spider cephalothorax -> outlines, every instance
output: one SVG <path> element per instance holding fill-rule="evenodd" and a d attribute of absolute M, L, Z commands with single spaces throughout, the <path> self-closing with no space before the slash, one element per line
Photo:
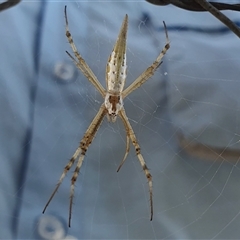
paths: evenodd
<path fill-rule="evenodd" d="M 108 111 L 108 112 L 107 116 L 109 121 L 114 122 L 115 122 L 118 114 L 121 109 L 122 109 L 123 105 L 122 97 L 120 95 L 116 95 L 109 93 L 107 93 L 105 99 L 105 106 Z"/>

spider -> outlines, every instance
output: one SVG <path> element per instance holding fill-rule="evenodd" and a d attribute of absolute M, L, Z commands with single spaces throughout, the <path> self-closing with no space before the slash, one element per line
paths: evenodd
<path fill-rule="evenodd" d="M 149 79 L 153 75 L 157 68 L 161 65 L 163 56 L 165 55 L 170 46 L 165 22 L 163 22 L 166 36 L 166 45 L 151 66 L 146 69 L 130 86 L 123 90 L 126 77 L 126 44 L 128 21 L 128 15 L 126 15 L 123 21 L 118 37 L 108 61 L 106 69 L 106 83 L 107 89 L 105 90 L 78 51 L 73 41 L 68 25 L 66 5 L 64 10 L 66 25 L 66 35 L 76 59 L 67 51 L 66 52 L 76 65 L 86 77 L 100 93 L 104 99 L 105 99 L 98 112 L 90 124 L 83 137 L 77 149 L 65 167 L 63 172 L 53 192 L 45 206 L 43 212 L 43 214 L 56 193 L 64 178 L 78 157 L 77 165 L 71 179 L 70 197 L 69 216 L 68 222 L 69 228 L 71 223 L 72 208 L 74 192 L 74 185 L 76 181 L 86 153 L 96 134 L 105 116 L 105 114 L 110 122 L 115 122 L 118 115 L 119 115 L 123 122 L 126 132 L 126 149 L 125 154 L 117 170 L 117 173 L 124 163 L 130 150 L 130 139 L 135 149 L 136 154 L 147 179 L 149 187 L 150 201 L 150 219 L 152 222 L 153 214 L 153 190 L 152 177 L 141 153 L 141 150 L 134 132 L 123 107 L 123 99 Z"/>

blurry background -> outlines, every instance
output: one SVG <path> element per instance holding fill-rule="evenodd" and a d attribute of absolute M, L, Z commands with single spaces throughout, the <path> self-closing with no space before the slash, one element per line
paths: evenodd
<path fill-rule="evenodd" d="M 22 1 L 16 6 L 0 13 L 0 99 L 0 172 L 0 239 L 7 239 L 181 239 L 238 239 L 240 235 L 239 225 L 240 221 L 239 164 L 239 78 L 240 40 L 220 22 L 207 12 L 196 13 L 179 9 L 171 5 L 161 7 L 142 1 L 106 1 Z M 67 227 L 69 204 L 70 180 L 74 168 L 70 170 L 44 215 L 42 211 L 64 168 L 103 101 L 100 95 L 74 65 L 65 52 L 71 52 L 65 33 L 64 7 L 67 3 L 69 27 L 80 53 L 105 87 L 105 66 L 118 34 L 124 15 L 129 14 L 127 62 L 128 67 L 127 86 L 151 64 L 165 45 L 165 37 L 162 21 L 166 22 L 171 47 L 163 59 L 163 63 L 150 80 L 124 100 L 125 109 L 140 144 L 143 156 L 153 176 L 153 191 L 154 211 L 153 222 L 149 221 L 150 214 L 148 184 L 133 148 L 119 174 L 116 170 L 125 152 L 126 136 L 124 126 L 119 118 L 115 124 L 104 121 L 87 153 L 76 184 L 71 229 Z M 239 21 L 239 12 L 223 11 L 233 21 Z"/>

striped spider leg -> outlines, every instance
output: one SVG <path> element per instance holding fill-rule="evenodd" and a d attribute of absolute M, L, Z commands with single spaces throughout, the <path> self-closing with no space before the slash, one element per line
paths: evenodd
<path fill-rule="evenodd" d="M 110 122 L 115 122 L 118 114 L 119 115 L 124 125 L 126 132 L 126 138 L 127 138 L 125 154 L 117 170 L 118 172 L 127 158 L 130 148 L 130 141 L 131 141 L 135 149 L 138 159 L 148 181 L 150 198 L 150 221 L 153 217 L 153 196 L 152 177 L 141 153 L 141 150 L 134 132 L 123 107 L 123 99 L 129 95 L 133 91 L 143 84 L 153 75 L 157 68 L 161 65 L 163 56 L 165 55 L 170 46 L 166 26 L 164 22 L 166 38 L 166 45 L 152 65 L 145 70 L 130 86 L 123 90 L 125 84 L 126 74 L 126 44 L 128 21 L 128 16 L 126 15 L 123 21 L 118 37 L 108 61 L 106 69 L 106 83 L 107 89 L 105 90 L 92 71 L 83 58 L 82 58 L 75 45 L 68 27 L 68 21 L 66 7 L 65 5 L 66 35 L 76 59 L 68 52 L 67 53 L 81 71 L 100 93 L 104 97 L 104 102 L 101 106 L 98 112 L 90 124 L 83 137 L 80 142 L 79 146 L 66 166 L 54 190 L 44 208 L 43 214 L 60 186 L 64 178 L 78 157 L 77 165 L 71 179 L 70 197 L 69 216 L 69 226 L 70 228 L 74 191 L 74 187 L 86 153 L 96 134 L 105 116 L 106 116 Z"/>

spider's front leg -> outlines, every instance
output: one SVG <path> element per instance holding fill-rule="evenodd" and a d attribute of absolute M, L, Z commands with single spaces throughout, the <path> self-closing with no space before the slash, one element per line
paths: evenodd
<path fill-rule="evenodd" d="M 153 188 L 152 177 L 148 168 L 141 153 L 140 145 L 138 144 L 137 139 L 135 135 L 132 127 L 129 121 L 125 111 L 123 107 L 119 113 L 119 117 L 120 116 L 124 124 L 126 131 L 127 136 L 131 139 L 132 143 L 134 146 L 138 159 L 141 165 L 147 179 L 149 187 L 150 201 L 150 221 L 152 221 L 153 217 Z M 119 170 L 125 160 L 125 157 L 124 159 L 117 170 Z M 128 152 L 126 150 L 125 156 Z M 128 142 L 127 145 L 128 147 Z"/>
<path fill-rule="evenodd" d="M 77 59 L 77 61 L 67 50 L 66 52 L 69 56 L 74 62 L 76 64 L 77 68 L 81 70 L 81 71 L 85 76 L 95 87 L 100 93 L 104 98 L 105 94 L 105 90 L 97 78 L 88 65 L 82 57 L 77 48 L 74 42 L 71 34 L 69 30 L 68 24 L 67 11 L 67 6 L 65 6 L 64 10 L 66 26 L 66 36 L 74 54 Z"/>
<path fill-rule="evenodd" d="M 132 92 L 146 82 L 149 78 L 153 76 L 158 67 L 161 65 L 162 61 L 162 59 L 170 47 L 170 42 L 168 36 L 167 30 L 165 22 L 163 22 L 166 36 L 166 43 L 164 47 L 161 52 L 151 66 L 150 66 L 129 86 L 123 91 L 122 95 L 123 99 L 129 95 Z"/>

